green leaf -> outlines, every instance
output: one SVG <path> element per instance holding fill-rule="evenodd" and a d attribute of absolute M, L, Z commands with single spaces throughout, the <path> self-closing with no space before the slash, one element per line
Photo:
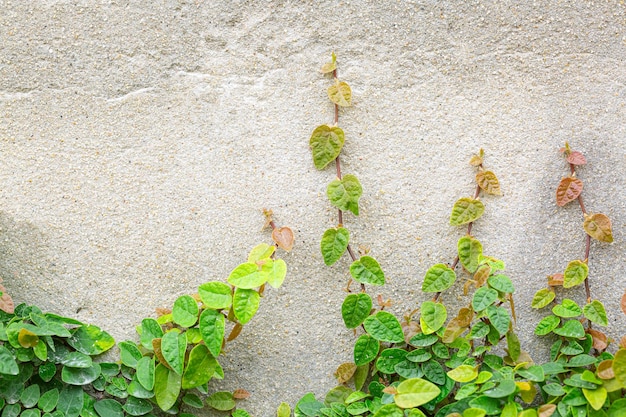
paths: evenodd
<path fill-rule="evenodd" d="M 396 389 L 398 391 L 394 396 L 394 401 L 396 405 L 404 409 L 417 407 L 427 403 L 438 396 L 441 391 L 436 385 L 426 380 L 419 378 L 413 378 L 401 382 Z"/>
<path fill-rule="evenodd" d="M 558 327 L 560 323 L 560 319 L 553 315 L 549 315 L 542 319 L 537 325 L 535 329 L 534 333 L 539 336 L 548 334 Z"/>
<path fill-rule="evenodd" d="M 426 301 L 422 303 L 421 308 L 420 324 L 423 334 L 430 334 L 435 332 L 441 328 L 447 319 L 447 312 L 444 305 L 430 301 Z"/>
<path fill-rule="evenodd" d="M 314 130 L 310 139 L 309 143 L 312 150 L 313 159 L 315 167 L 320 170 L 327 166 L 330 162 L 334 161 L 340 153 L 345 141 L 343 130 L 337 127 L 333 127 L 326 125 L 321 125 Z"/>
<path fill-rule="evenodd" d="M 181 376 L 166 367 L 162 364 L 156 365 L 154 391 L 156 401 L 158 405 L 162 410 L 166 411 L 173 407 L 180 393 L 181 387 Z"/>
<path fill-rule="evenodd" d="M 439 340 L 438 336 L 434 334 L 417 333 L 410 339 L 409 344 L 415 347 L 424 347 L 431 346 Z"/>
<path fill-rule="evenodd" d="M 508 351 L 509 355 L 514 362 L 517 362 L 521 354 L 521 348 L 519 339 L 515 333 L 510 329 L 506 334 L 506 338 Z"/>
<path fill-rule="evenodd" d="M 374 413 L 372 417 L 404 417 L 404 412 L 397 405 L 393 404 L 386 404 L 381 407 Z"/>
<path fill-rule="evenodd" d="M 484 395 L 490 398 L 503 398 L 508 396 L 514 393 L 516 389 L 516 385 L 514 381 L 508 379 L 504 379 L 495 387 L 488 390 L 484 391 Z"/>
<path fill-rule="evenodd" d="M 344 301 L 342 305 L 342 317 L 347 328 L 355 328 L 361 325 L 366 318 L 368 317 L 373 305 L 371 298 L 367 293 L 359 293 L 357 294 L 349 294 Z"/>
<path fill-rule="evenodd" d="M 216 392 L 208 397 L 206 400 L 207 404 L 217 410 L 223 411 L 227 411 L 231 410 L 236 406 L 235 401 L 232 393 L 228 392 Z"/>
<path fill-rule="evenodd" d="M 402 343 L 404 340 L 404 336 L 402 328 L 399 322 L 395 316 L 385 311 L 380 311 L 374 315 L 373 315 L 366 318 L 363 324 L 365 329 L 371 336 L 380 341 L 394 343 Z"/>
<path fill-rule="evenodd" d="M 229 309 L 232 303 L 232 290 L 230 286 L 224 283 L 216 281 L 212 281 L 203 284 L 198 287 L 198 293 L 203 303 L 209 308 L 218 310 L 221 309 Z"/>
<path fill-rule="evenodd" d="M 161 338 L 163 335 L 163 331 L 159 323 L 155 319 L 149 318 L 145 318 L 142 320 L 141 327 L 140 340 L 143 347 L 151 351 L 153 350 L 152 340 L 156 338 Z"/>
<path fill-rule="evenodd" d="M 545 288 L 536 292 L 531 303 L 531 307 L 536 309 L 540 309 L 550 304 L 555 298 L 555 292 L 550 288 Z"/>
<path fill-rule="evenodd" d="M 474 294 L 472 301 L 472 308 L 477 312 L 483 311 L 493 304 L 498 298 L 498 292 L 491 288 L 483 286 L 477 289 Z"/>
<path fill-rule="evenodd" d="M 38 408 L 47 413 L 50 412 L 57 406 L 59 398 L 59 390 L 56 388 L 54 388 L 48 391 L 47 391 L 41 395 L 37 403 Z"/>
<path fill-rule="evenodd" d="M 31 408 L 36 405 L 39 399 L 41 394 L 39 385 L 33 384 L 23 390 L 20 396 L 20 400 L 25 408 Z"/>
<path fill-rule="evenodd" d="M 94 405 L 95 410 L 100 416 L 105 417 L 124 417 L 124 411 L 122 405 L 118 402 L 112 399 L 105 399 L 103 400 L 97 401 Z"/>
<path fill-rule="evenodd" d="M 563 388 L 561 384 L 555 383 L 550 383 L 545 385 L 541 388 L 549 395 L 554 396 L 556 397 L 564 395 L 566 392 Z"/>
<path fill-rule="evenodd" d="M 339 260 L 348 247 L 349 241 L 349 231 L 342 227 L 335 229 L 333 228 L 326 230 L 321 240 L 320 246 L 323 259 L 326 265 L 330 266 Z"/>
<path fill-rule="evenodd" d="M 554 329 L 553 332 L 558 335 L 571 338 L 582 338 L 586 335 L 583 327 L 581 323 L 577 320 L 568 320 L 562 327 Z"/>
<path fill-rule="evenodd" d="M 457 226 L 472 222 L 481 217 L 484 212 L 484 206 L 481 200 L 469 198 L 461 198 L 454 204 L 450 219 L 450 225 Z"/>
<path fill-rule="evenodd" d="M 0 374 L 11 375 L 18 375 L 19 371 L 17 363 L 13 355 L 4 345 L 0 345 Z"/>
<path fill-rule="evenodd" d="M 236 288 L 233 300 L 233 309 L 235 316 L 239 321 L 243 325 L 249 322 L 256 313 L 259 307 L 260 301 L 260 296 L 258 292 L 250 289 L 246 289 Z"/>
<path fill-rule="evenodd" d="M 115 340 L 108 333 L 93 325 L 84 325 L 77 328 L 72 335 L 67 341 L 68 344 L 78 351 L 88 355 L 98 355 L 106 351 L 115 345 Z"/>
<path fill-rule="evenodd" d="M 183 398 L 183 403 L 190 406 L 195 408 L 202 409 L 204 406 L 202 399 L 196 395 L 192 393 L 187 393 Z"/>
<path fill-rule="evenodd" d="M 279 406 L 277 410 L 277 417 L 291 417 L 291 409 L 288 403 L 282 402 Z"/>
<path fill-rule="evenodd" d="M 123 407 L 124 411 L 126 411 L 129 415 L 136 416 L 141 416 L 149 413 L 153 410 L 153 406 L 150 402 L 146 400 L 133 397 L 129 397 Z"/>
<path fill-rule="evenodd" d="M 100 364 L 94 363 L 91 367 L 87 368 L 75 368 L 63 366 L 61 373 L 62 380 L 66 383 L 72 385 L 85 385 L 90 383 L 94 381 L 99 377 L 101 371 Z"/>
<path fill-rule="evenodd" d="M 279 288 L 283 283 L 287 273 L 287 266 L 284 260 L 280 259 L 277 259 L 265 265 L 262 269 L 262 274 L 266 273 L 266 268 L 268 271 L 267 282 L 271 287 L 275 288 Z"/>
<path fill-rule="evenodd" d="M 224 338 L 225 330 L 225 318 L 220 312 L 210 309 L 205 309 L 200 316 L 199 326 L 202 337 L 208 349 L 214 357 L 219 356 Z"/>
<path fill-rule="evenodd" d="M 584 388 L 583 387 L 582 391 L 590 406 L 595 410 L 600 410 L 604 404 L 607 399 L 607 391 L 604 387 L 600 387 L 592 390 Z"/>
<path fill-rule="evenodd" d="M 487 308 L 486 312 L 492 326 L 497 330 L 500 335 L 506 334 L 509 329 L 511 319 L 507 310 L 501 307 L 497 307 L 492 305 Z"/>
<path fill-rule="evenodd" d="M 612 368 L 615 375 L 616 380 L 620 383 L 621 386 L 626 388 L 626 349 L 621 348 L 617 351 L 613 360 Z"/>
<path fill-rule="evenodd" d="M 479 320 L 472 328 L 468 336 L 472 339 L 478 339 L 486 337 L 489 333 L 490 329 L 490 326 L 484 322 L 480 321 Z"/>
<path fill-rule="evenodd" d="M 362 188 L 360 183 L 356 176 L 348 174 L 341 179 L 336 179 L 329 184 L 327 188 L 327 195 L 332 205 L 343 211 L 350 211 L 355 215 L 359 215 L 358 201 L 362 194 Z"/>
<path fill-rule="evenodd" d="M 587 264 L 579 260 L 574 260 L 569 263 L 564 273 L 563 284 L 563 288 L 570 288 L 578 285 L 584 282 L 588 275 L 589 270 Z"/>
<path fill-rule="evenodd" d="M 205 345 L 199 344 L 192 349 L 182 378 L 182 389 L 189 389 L 197 387 L 206 383 L 210 380 L 215 372 L 217 366 L 217 362 Z"/>
<path fill-rule="evenodd" d="M 608 320 L 605 308 L 601 302 L 597 300 L 595 300 L 585 306 L 583 310 L 584 315 L 589 321 L 593 322 L 602 326 L 608 326 Z"/>
<path fill-rule="evenodd" d="M 57 411 L 62 412 L 64 417 L 78 417 L 83 407 L 84 401 L 83 390 L 80 386 L 68 385 L 64 386 L 59 395 L 59 399 L 57 405 Z"/>
<path fill-rule="evenodd" d="M 478 267 L 483 251 L 482 244 L 478 240 L 473 237 L 468 235 L 460 238 L 457 245 L 459 259 L 464 268 L 471 273 L 474 273 Z"/>
<path fill-rule="evenodd" d="M 364 334 L 359 337 L 355 343 L 353 357 L 354 355 L 354 361 L 357 366 L 365 365 L 373 360 L 378 354 L 380 348 L 380 344 L 378 340 L 368 334 Z"/>
<path fill-rule="evenodd" d="M 327 91 L 329 99 L 334 103 L 342 107 L 347 107 L 351 106 L 351 90 L 349 86 L 346 82 L 340 82 L 336 80 L 335 84 L 329 87 Z"/>
<path fill-rule="evenodd" d="M 185 335 L 181 334 L 177 330 L 171 330 L 165 333 L 161 340 L 161 350 L 163 356 L 169 365 L 178 375 L 182 375 L 183 371 L 185 355 L 187 344 Z"/>
<path fill-rule="evenodd" d="M 350 272 L 355 281 L 365 284 L 377 285 L 378 286 L 384 285 L 385 281 L 385 276 L 378 262 L 373 258 L 369 256 L 362 256 L 361 258 L 353 262 L 350 268 Z"/>
<path fill-rule="evenodd" d="M 120 350 L 120 359 L 123 364 L 132 368 L 136 368 L 138 362 L 143 356 L 137 347 L 136 344 L 130 341 L 127 341 L 118 343 L 118 347 Z M 91 363 L 91 357 L 84 355 L 89 359 L 89 363 Z M 73 365 L 65 364 L 68 366 L 72 366 Z"/>
<path fill-rule="evenodd" d="M 228 282 L 232 285 L 242 289 L 251 289 L 259 287 L 267 281 L 267 275 L 262 274 L 257 264 L 248 262 L 239 265 L 231 272 L 228 278 Z"/>
<path fill-rule="evenodd" d="M 594 364 L 597 362 L 596 358 L 590 355 L 586 354 L 580 354 L 571 358 L 564 366 L 567 367 L 583 367 Z"/>
<path fill-rule="evenodd" d="M 192 297 L 188 295 L 183 295 L 177 299 L 174 303 L 172 311 L 172 315 L 174 322 L 182 327 L 191 327 L 198 321 L 198 310 L 199 312 L 197 301 Z"/>
<path fill-rule="evenodd" d="M 423 373 L 419 364 L 419 363 L 410 361 L 405 359 L 404 361 L 400 362 L 394 366 L 394 372 L 400 376 L 407 379 L 414 378 L 422 377 Z"/>
<path fill-rule="evenodd" d="M 441 385 L 446 384 L 447 376 L 441 364 L 434 360 L 430 360 L 422 364 L 422 370 L 426 378 L 430 381 L 436 384 Z"/>
<path fill-rule="evenodd" d="M 512 282 L 510 278 L 504 275 L 499 274 L 495 275 L 489 277 L 487 281 L 490 287 L 491 287 L 502 293 L 508 293 L 512 294 L 515 290 Z"/>
<path fill-rule="evenodd" d="M 447 289 L 453 285 L 456 279 L 456 274 L 451 268 L 444 264 L 436 264 L 427 270 L 422 286 L 422 291 L 428 293 L 441 292 Z"/>
<path fill-rule="evenodd" d="M 155 375 L 155 360 L 151 357 L 145 356 L 140 359 L 137 363 L 137 369 L 136 376 L 138 381 L 145 389 L 150 391 L 154 389 Z"/>
<path fill-rule="evenodd" d="M 376 362 L 376 367 L 381 373 L 390 374 L 395 373 L 395 366 L 404 360 L 407 354 L 407 350 L 396 348 L 389 348 L 382 351 L 379 357 Z"/>
<path fill-rule="evenodd" d="M 552 311 L 556 316 L 564 318 L 569 318 L 576 317 L 582 314 L 582 309 L 572 300 L 568 299 L 564 299 L 562 303 L 553 307 Z"/>

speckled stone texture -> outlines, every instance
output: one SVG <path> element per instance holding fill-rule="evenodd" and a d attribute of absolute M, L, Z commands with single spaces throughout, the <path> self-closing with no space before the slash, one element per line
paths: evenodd
<path fill-rule="evenodd" d="M 267 240 L 261 208 L 273 208 L 277 223 L 293 227 L 298 242 L 286 258 L 290 271 L 282 289 L 267 291 L 259 312 L 222 358 L 227 378 L 210 389 L 246 388 L 253 395 L 241 404 L 256 417 L 272 416 L 281 400 L 293 403 L 309 390 L 320 396 L 335 385 L 333 373 L 338 365 L 351 359 L 354 334 L 343 326 L 340 309 L 348 276 L 349 258 L 325 268 L 318 248 L 323 230 L 336 224 L 336 213 L 325 198 L 326 185 L 336 176 L 332 169 L 317 172 L 312 163 L 307 139 L 317 125 L 332 122 L 332 108 L 324 91 L 331 82 L 317 70 L 336 51 L 340 77 L 352 86 L 354 106 L 341 112 L 340 125 L 347 134 L 342 159 L 344 172 L 357 175 L 364 188 L 360 216 L 345 216 L 355 246 L 369 247 L 385 271 L 389 282 L 379 293 L 395 302 L 390 311 L 403 314 L 428 297 L 419 291 L 425 271 L 434 263 L 451 262 L 463 229 L 448 226 L 449 211 L 456 199 L 473 194 L 473 170 L 466 162 L 482 146 L 486 152 L 486 166 L 498 174 L 505 196 L 484 198 L 487 210 L 473 230 L 488 254 L 506 260 L 508 274 L 516 284 L 517 327 L 523 347 L 538 359 L 545 358 L 546 344 L 531 333 L 543 313 L 530 310 L 530 298 L 545 285 L 545 277 L 584 255 L 584 238 L 578 206 L 556 207 L 555 187 L 569 169 L 557 151 L 566 140 L 587 156 L 589 164 L 579 170 L 588 210 L 606 213 L 613 221 L 614 244 L 592 243 L 590 262 L 592 294 L 608 306 L 611 337 L 626 334 L 626 318 L 619 310 L 619 300 L 626 287 L 624 229 L 626 221 L 626 6 L 620 1 L 293 1 L 0 1 L 0 274 L 15 299 L 102 326 L 119 341 L 135 337 L 134 325 L 206 281 L 225 278 L 255 244 Z M 467 303 L 458 288 L 442 298 L 452 306 Z M 582 301 L 582 289 L 565 291 L 563 295 Z"/>

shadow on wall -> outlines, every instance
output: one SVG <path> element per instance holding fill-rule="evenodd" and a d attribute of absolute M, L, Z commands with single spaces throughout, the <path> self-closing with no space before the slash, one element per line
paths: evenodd
<path fill-rule="evenodd" d="M 7 290 L 17 305 L 21 303 L 36 304 L 44 310 L 61 311 L 61 304 L 58 300 L 59 296 L 51 283 L 61 279 L 54 261 L 50 255 L 50 249 L 45 235 L 31 223 L 24 221 L 17 221 L 4 212 L 0 212 L 0 275 Z"/>

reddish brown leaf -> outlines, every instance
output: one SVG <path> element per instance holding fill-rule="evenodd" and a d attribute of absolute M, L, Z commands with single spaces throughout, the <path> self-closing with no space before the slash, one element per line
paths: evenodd
<path fill-rule="evenodd" d="M 157 307 L 155 310 L 158 317 L 169 314 L 173 311 L 170 309 Z"/>
<path fill-rule="evenodd" d="M 381 307 L 389 307 L 393 304 L 392 303 L 390 299 L 384 300 L 383 299 L 382 295 L 379 294 L 377 297 L 377 304 Z"/>
<path fill-rule="evenodd" d="M 567 177 L 562 179 L 557 188 L 556 193 L 556 200 L 558 206 L 563 206 L 572 201 L 578 198 L 582 191 L 583 187 L 582 181 L 576 178 L 572 177 Z"/>
<path fill-rule="evenodd" d="M 273 241 L 277 244 L 277 246 L 284 250 L 288 252 L 292 249 L 295 241 L 293 231 L 288 227 L 281 227 L 279 228 L 275 228 L 272 233 L 272 237 Z"/>
<path fill-rule="evenodd" d="M 357 367 L 354 363 L 344 363 L 339 366 L 334 374 L 339 384 L 343 384 L 350 380 L 356 371 Z"/>
<path fill-rule="evenodd" d="M 473 310 L 469 308 L 465 307 L 460 309 L 456 319 L 458 319 L 458 325 L 462 327 L 466 327 L 470 325 L 473 319 L 474 315 Z"/>
<path fill-rule="evenodd" d="M 607 336 L 603 333 L 597 330 L 593 329 L 588 329 L 586 332 L 592 336 L 593 344 L 593 348 L 599 351 L 603 351 L 607 348 L 608 344 L 608 340 Z"/>
<path fill-rule="evenodd" d="M 404 321 L 401 325 L 405 338 L 406 344 L 410 341 L 413 336 L 422 331 L 418 323 L 414 321 L 410 321 L 408 322 Z"/>
<path fill-rule="evenodd" d="M 6 293 L 6 289 L 1 283 L 0 285 L 0 290 L 3 294 L 0 298 L 0 310 L 7 312 L 5 313 L 13 314 L 14 312 L 14 302 L 9 294 Z M 1 280 L 0 278 L 0 282 L 2 282 Z"/>
<path fill-rule="evenodd" d="M 613 364 L 613 360 L 609 359 L 603 361 L 598 364 L 597 369 L 597 376 L 602 379 L 606 380 L 613 379 L 615 376 L 612 366 Z"/>
<path fill-rule="evenodd" d="M 155 355 L 160 363 L 167 367 L 167 368 L 172 369 L 165 358 L 164 357 L 162 353 L 161 346 L 161 338 L 155 338 L 152 340 L 153 350 Z"/>
<path fill-rule="evenodd" d="M 236 389 L 233 393 L 233 398 L 236 399 L 245 399 L 249 397 L 250 397 L 250 393 L 247 391 L 243 389 Z"/>
<path fill-rule="evenodd" d="M 236 323 L 230 333 L 227 339 L 228 343 L 229 342 L 237 338 L 241 332 L 244 326 L 239 323 Z"/>
<path fill-rule="evenodd" d="M 581 152 L 577 151 L 572 151 L 567 155 L 567 159 L 568 163 L 575 165 L 583 165 L 587 162 L 585 157 Z"/>
<path fill-rule="evenodd" d="M 620 348 L 622 348 L 626 349 L 626 336 L 625 336 L 620 339 Z"/>
<path fill-rule="evenodd" d="M 597 214 L 585 215 L 585 221 L 584 219 L 583 227 L 587 234 L 593 238 L 603 242 L 609 243 L 613 242 L 612 228 L 610 219 L 606 215 L 599 213 L 595 213 Z"/>
<path fill-rule="evenodd" d="M 561 273 L 558 273 L 548 276 L 548 285 L 551 286 L 561 286 L 563 285 L 564 275 Z"/>
<path fill-rule="evenodd" d="M 621 299 L 621 303 L 620 303 L 622 311 L 626 314 L 626 292 L 625 292 Z"/>
<path fill-rule="evenodd" d="M 396 387 L 390 386 L 389 386 L 385 388 L 384 387 L 383 392 L 390 395 L 394 395 L 397 394 L 397 390 Z"/>

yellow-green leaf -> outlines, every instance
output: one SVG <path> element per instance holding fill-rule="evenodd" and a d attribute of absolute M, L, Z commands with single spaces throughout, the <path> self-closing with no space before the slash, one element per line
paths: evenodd
<path fill-rule="evenodd" d="M 499 182 L 495 174 L 491 171 L 479 171 L 476 175 L 476 180 L 481 189 L 489 194 L 502 196 Z"/>
<path fill-rule="evenodd" d="M 585 215 L 585 219 L 583 225 L 584 230 L 588 235 L 597 240 L 609 243 L 613 242 L 612 228 L 610 219 L 606 215 L 599 213 L 589 215 Z"/>
<path fill-rule="evenodd" d="M 322 66 L 320 71 L 324 74 L 332 72 L 337 68 L 336 61 L 336 56 L 334 52 L 331 54 L 331 58 L 332 56 L 331 62 L 326 63 Z"/>
<path fill-rule="evenodd" d="M 447 312 L 445 306 L 442 304 L 430 301 L 426 301 L 422 303 L 421 309 L 420 324 L 423 334 L 430 334 L 435 332 L 441 328 L 445 322 L 447 317 Z"/>
<path fill-rule="evenodd" d="M 314 164 L 317 169 L 322 169 L 337 158 L 344 144 L 345 138 L 343 130 L 335 126 L 321 125 L 314 130 L 309 143 L 312 150 Z"/>
<path fill-rule="evenodd" d="M 464 268 L 471 273 L 476 272 L 483 252 L 482 244 L 476 239 L 469 235 L 460 238 L 457 245 L 459 259 Z"/>
<path fill-rule="evenodd" d="M 587 400 L 590 406 L 595 410 L 600 410 L 604 404 L 607 398 L 607 391 L 604 387 L 599 387 L 599 388 L 592 390 L 584 388 L 582 389 L 584 396 Z"/>
<path fill-rule="evenodd" d="M 453 380 L 457 382 L 465 383 L 469 382 L 473 380 L 478 376 L 478 372 L 477 368 L 469 365 L 461 365 L 447 372 L 447 375 Z"/>
<path fill-rule="evenodd" d="M 586 318 L 593 322 L 602 326 L 608 326 L 608 320 L 605 308 L 601 302 L 597 300 L 593 300 L 583 308 L 583 313 Z"/>
<path fill-rule="evenodd" d="M 351 106 L 351 89 L 349 85 L 345 82 L 340 82 L 336 79 L 336 83 L 328 88 L 328 96 L 331 101 L 339 106 L 343 107 L 347 107 Z"/>
<path fill-rule="evenodd" d="M 458 200 L 453 207 L 450 219 L 450 225 L 457 226 L 472 222 L 481 217 L 484 212 L 484 204 L 480 200 L 466 197 Z"/>
<path fill-rule="evenodd" d="M 615 377 L 616 380 L 620 383 L 623 388 L 626 388 L 626 349 L 620 349 L 615 355 L 612 366 Z"/>
<path fill-rule="evenodd" d="M 582 261 L 578 260 L 574 260 L 569 263 L 564 273 L 563 288 L 570 288 L 578 285 L 584 282 L 588 275 L 589 270 L 587 264 Z"/>
<path fill-rule="evenodd" d="M 419 378 L 411 378 L 413 379 L 408 379 L 399 384 L 397 388 L 397 394 L 394 395 L 394 401 L 396 405 L 404 409 L 417 407 L 426 403 L 437 397 L 440 393 L 440 389 L 434 384 L 426 380 Z"/>
<path fill-rule="evenodd" d="M 279 406 L 277 410 L 277 417 L 290 417 L 291 415 L 291 409 L 288 403 L 282 402 Z"/>
<path fill-rule="evenodd" d="M 444 291 L 454 284 L 456 277 L 455 271 L 445 264 L 436 264 L 427 270 L 422 286 L 422 291 L 429 293 Z"/>

